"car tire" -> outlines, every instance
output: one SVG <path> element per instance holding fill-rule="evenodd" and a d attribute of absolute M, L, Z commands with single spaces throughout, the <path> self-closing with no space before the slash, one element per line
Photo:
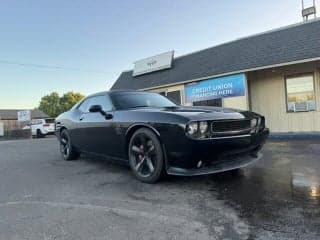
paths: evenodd
<path fill-rule="evenodd" d="M 158 138 L 154 132 L 147 128 L 141 128 L 134 132 L 129 142 L 128 147 L 129 164 L 136 178 L 141 181 L 147 183 L 154 183 L 160 179 L 164 171 L 164 156 L 162 146 Z"/>
<path fill-rule="evenodd" d="M 42 134 L 40 129 L 37 129 L 36 134 L 37 138 L 43 138 L 44 135 Z"/>
<path fill-rule="evenodd" d="M 61 131 L 60 138 L 60 152 L 63 159 L 67 161 L 74 160 L 78 159 L 80 156 L 80 152 L 79 152 L 73 147 L 71 139 L 69 134 L 67 130 L 65 129 Z"/>

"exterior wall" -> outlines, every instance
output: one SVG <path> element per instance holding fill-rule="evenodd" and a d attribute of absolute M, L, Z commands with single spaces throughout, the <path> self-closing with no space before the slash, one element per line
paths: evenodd
<path fill-rule="evenodd" d="M 272 132 L 320 132 L 320 62 L 313 62 L 302 64 L 294 65 L 272 69 L 256 71 L 247 74 L 249 87 L 250 101 L 250 110 L 260 113 L 266 117 L 266 123 Z M 287 113 L 286 99 L 285 76 L 304 73 L 314 73 L 315 90 L 317 110 L 312 112 Z"/>
<path fill-rule="evenodd" d="M 223 107 L 230 108 L 232 108 L 244 110 L 248 110 L 248 105 L 247 96 L 242 96 L 244 97 L 240 97 L 224 98 L 223 101 Z"/>
<path fill-rule="evenodd" d="M 320 132 L 320 61 L 308 63 L 299 64 L 276 68 L 256 71 L 247 73 L 247 79 L 246 96 L 241 97 L 225 98 L 223 100 L 223 107 L 233 108 L 246 110 L 249 109 L 265 116 L 267 125 L 271 130 L 273 132 Z M 312 112 L 302 112 L 288 113 L 287 110 L 285 79 L 286 76 L 305 73 L 314 73 L 314 84 L 317 110 Z M 179 85 L 152 89 L 151 92 L 167 92 L 180 90 L 181 94 L 181 101 L 182 105 L 188 105 L 185 101 L 184 84 Z"/>

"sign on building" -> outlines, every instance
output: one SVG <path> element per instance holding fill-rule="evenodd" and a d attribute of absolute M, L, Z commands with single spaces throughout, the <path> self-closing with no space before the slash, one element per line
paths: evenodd
<path fill-rule="evenodd" d="M 31 111 L 29 110 L 26 110 L 22 111 L 18 111 L 17 116 L 18 114 L 18 121 L 31 121 Z"/>
<path fill-rule="evenodd" d="M 313 5 L 312 7 L 309 7 L 302 10 L 302 16 L 305 17 L 309 16 L 310 15 L 316 14 L 316 9 Z"/>
<path fill-rule="evenodd" d="M 205 80 L 199 82 L 187 84 L 185 87 L 185 97 L 187 103 L 215 99 L 224 98 L 241 96 L 245 96 L 245 88 L 246 86 L 245 81 L 246 79 L 245 74 L 238 74 L 216 78 Z"/>
<path fill-rule="evenodd" d="M 170 51 L 164 53 L 147 58 L 137 61 L 134 63 L 133 76 L 136 76 L 148 73 L 165 69 L 170 68 L 171 68 L 174 54 L 174 51 Z"/>

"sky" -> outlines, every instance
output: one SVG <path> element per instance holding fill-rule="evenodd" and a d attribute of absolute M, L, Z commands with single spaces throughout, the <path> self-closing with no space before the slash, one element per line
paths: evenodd
<path fill-rule="evenodd" d="M 175 56 L 179 56 L 239 38 L 262 32 L 302 21 L 300 0 L 270 0 L 266 1 L 243 0 L 239 1 L 187 0 L 180 1 L 164 0 L 125 0 L 121 1 L 115 0 L 57 0 L 53 1 L 33 0 L 2 0 L 0 6 L 0 109 L 28 109 L 38 107 L 41 97 L 55 91 L 61 94 L 70 91 L 76 91 L 86 95 L 96 92 L 108 90 L 123 70 L 133 69 L 133 61 L 171 50 L 175 50 Z M 310 5 L 312 1 L 305 0 L 305 5 Z"/>

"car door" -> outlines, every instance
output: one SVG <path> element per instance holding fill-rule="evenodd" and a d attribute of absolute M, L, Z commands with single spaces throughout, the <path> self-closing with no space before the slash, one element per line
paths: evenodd
<path fill-rule="evenodd" d="M 106 118 L 102 113 L 98 112 L 90 112 L 89 109 L 94 105 L 100 105 L 103 111 L 109 114 L 113 115 L 113 107 L 111 101 L 107 95 L 97 95 L 87 99 L 82 103 L 84 104 L 81 108 L 81 104 L 78 110 L 82 113 L 79 116 L 79 120 L 77 128 L 78 132 L 78 144 L 80 149 L 84 151 L 100 155 L 110 155 L 111 147 L 108 142 L 112 141 L 115 132 L 113 128 L 113 118 Z"/>

